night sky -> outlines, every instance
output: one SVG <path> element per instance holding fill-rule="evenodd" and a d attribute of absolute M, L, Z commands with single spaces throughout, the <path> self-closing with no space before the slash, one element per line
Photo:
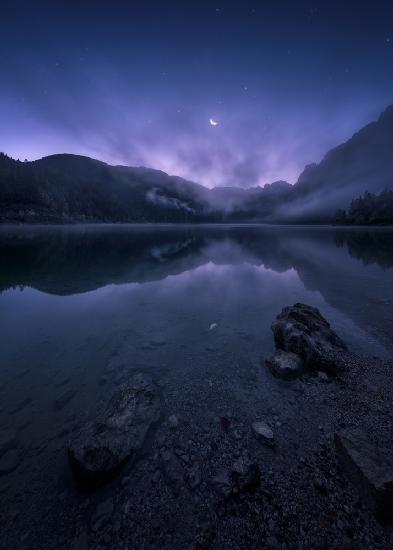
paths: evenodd
<path fill-rule="evenodd" d="M 20 1 L 0 2 L 0 150 L 16 158 L 32 160 L 45 155 L 63 152 L 84 154 L 115 164 L 143 165 L 164 170 L 209 186 L 220 185 L 251 186 L 282 179 L 294 182 L 306 164 L 320 161 L 328 149 L 347 139 L 361 126 L 374 119 L 393 101 L 393 2 L 295 2 L 220 1 L 214 2 L 137 2 L 116 0 Z"/>

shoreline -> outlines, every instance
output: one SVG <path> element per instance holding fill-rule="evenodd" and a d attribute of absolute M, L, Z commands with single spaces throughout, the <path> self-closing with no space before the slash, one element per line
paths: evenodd
<path fill-rule="evenodd" d="M 13 505 L 1 511 L 15 518 L 4 523 L 3 548 L 16 546 L 15 525 L 20 523 L 18 548 L 39 549 L 50 538 L 51 544 L 58 549 L 78 548 L 127 547 L 213 549 L 284 548 L 331 548 L 384 549 L 393 545 L 393 529 L 380 524 L 339 462 L 333 436 L 344 428 L 361 427 L 377 445 L 384 444 L 393 453 L 391 437 L 393 361 L 359 356 L 351 352 L 341 356 L 345 367 L 338 376 L 325 378 L 308 372 L 298 378 L 288 381 L 272 377 L 258 350 L 252 355 L 234 354 L 221 345 L 212 352 L 209 345 L 204 349 L 185 350 L 181 369 L 162 368 L 150 370 L 160 395 L 161 417 L 149 430 L 143 450 L 132 458 L 112 482 L 91 493 L 80 493 L 75 489 L 67 463 L 66 448 L 77 432 L 71 431 L 51 459 L 64 462 L 65 484 L 59 495 L 44 492 L 48 480 L 43 469 L 40 492 L 32 486 L 29 498 L 36 511 L 43 515 L 37 523 L 31 515 L 25 517 Z M 134 365 L 134 349 L 130 341 L 124 341 L 107 365 L 106 373 L 115 377 L 111 384 L 102 388 L 96 407 L 108 400 L 113 392 L 135 374 L 147 371 L 143 367 Z M 274 434 L 274 446 L 268 445 L 254 434 L 253 424 L 257 421 L 267 422 Z M 76 430 L 88 419 L 81 419 Z M 248 477 L 250 471 L 259 474 Z"/>

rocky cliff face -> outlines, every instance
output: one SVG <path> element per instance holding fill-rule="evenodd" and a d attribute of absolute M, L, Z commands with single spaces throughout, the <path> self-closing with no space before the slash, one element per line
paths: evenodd
<path fill-rule="evenodd" d="M 378 120 L 364 127 L 345 143 L 329 151 L 320 164 L 313 164 L 306 167 L 294 187 L 289 201 L 280 207 L 276 213 L 276 217 L 290 221 L 332 221 L 334 213 L 338 208 L 347 208 L 351 200 L 362 194 L 366 191 L 375 192 L 393 188 L 393 105 L 382 113 Z"/>

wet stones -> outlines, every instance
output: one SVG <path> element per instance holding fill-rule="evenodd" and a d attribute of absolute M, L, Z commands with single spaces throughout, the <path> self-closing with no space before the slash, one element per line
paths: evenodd
<path fill-rule="evenodd" d="M 318 309 L 301 303 L 297 303 L 292 306 L 284 308 L 273 323 L 272 328 L 277 351 L 273 358 L 267 361 L 267 365 L 276 376 L 286 377 L 301 373 L 303 363 L 308 370 L 321 371 L 335 374 L 338 368 L 340 356 L 347 349 L 345 344 L 331 328 Z M 281 352 L 291 353 L 298 357 L 297 362 L 292 355 L 285 355 Z"/>
<path fill-rule="evenodd" d="M 304 363 L 300 356 L 293 353 L 281 350 L 277 350 L 273 357 L 267 360 L 266 359 L 266 364 L 269 369 L 275 377 L 280 378 L 287 379 L 291 379 L 296 377 L 302 374 L 304 370 Z"/>
<path fill-rule="evenodd" d="M 360 492 L 371 505 L 377 518 L 384 522 L 393 522 L 393 458 L 387 450 L 377 447 L 362 430 L 346 428 L 336 433 L 334 438 L 337 454 L 344 469 L 350 478 L 358 487 Z"/>
<path fill-rule="evenodd" d="M 115 393 L 102 413 L 82 427 L 75 439 L 71 442 L 68 449 L 69 459 L 77 484 L 85 488 L 93 488 L 114 477 L 125 462 L 134 456 L 143 444 L 148 430 L 153 422 L 158 420 L 160 407 L 158 393 L 150 378 L 144 375 L 140 374 L 135 376 L 127 383 L 121 386 Z"/>

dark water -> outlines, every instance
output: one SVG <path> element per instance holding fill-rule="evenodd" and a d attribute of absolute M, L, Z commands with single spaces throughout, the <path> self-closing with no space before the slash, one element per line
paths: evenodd
<path fill-rule="evenodd" d="M 198 359 L 213 362 L 221 350 L 256 361 L 272 352 L 273 344 L 270 327 L 272 320 L 282 307 L 300 301 L 317 306 L 352 349 L 365 354 L 391 356 L 393 351 L 393 232 L 388 230 L 262 227 L 185 227 L 76 226 L 0 228 L 0 402 L 2 454 L 0 461 L 0 493 L 11 509 L 25 507 L 31 493 L 46 491 L 62 495 L 68 488 L 67 465 L 64 451 L 67 439 L 85 411 L 110 393 L 126 369 L 150 371 L 157 380 L 181 369 L 190 358 L 197 375 Z"/>

